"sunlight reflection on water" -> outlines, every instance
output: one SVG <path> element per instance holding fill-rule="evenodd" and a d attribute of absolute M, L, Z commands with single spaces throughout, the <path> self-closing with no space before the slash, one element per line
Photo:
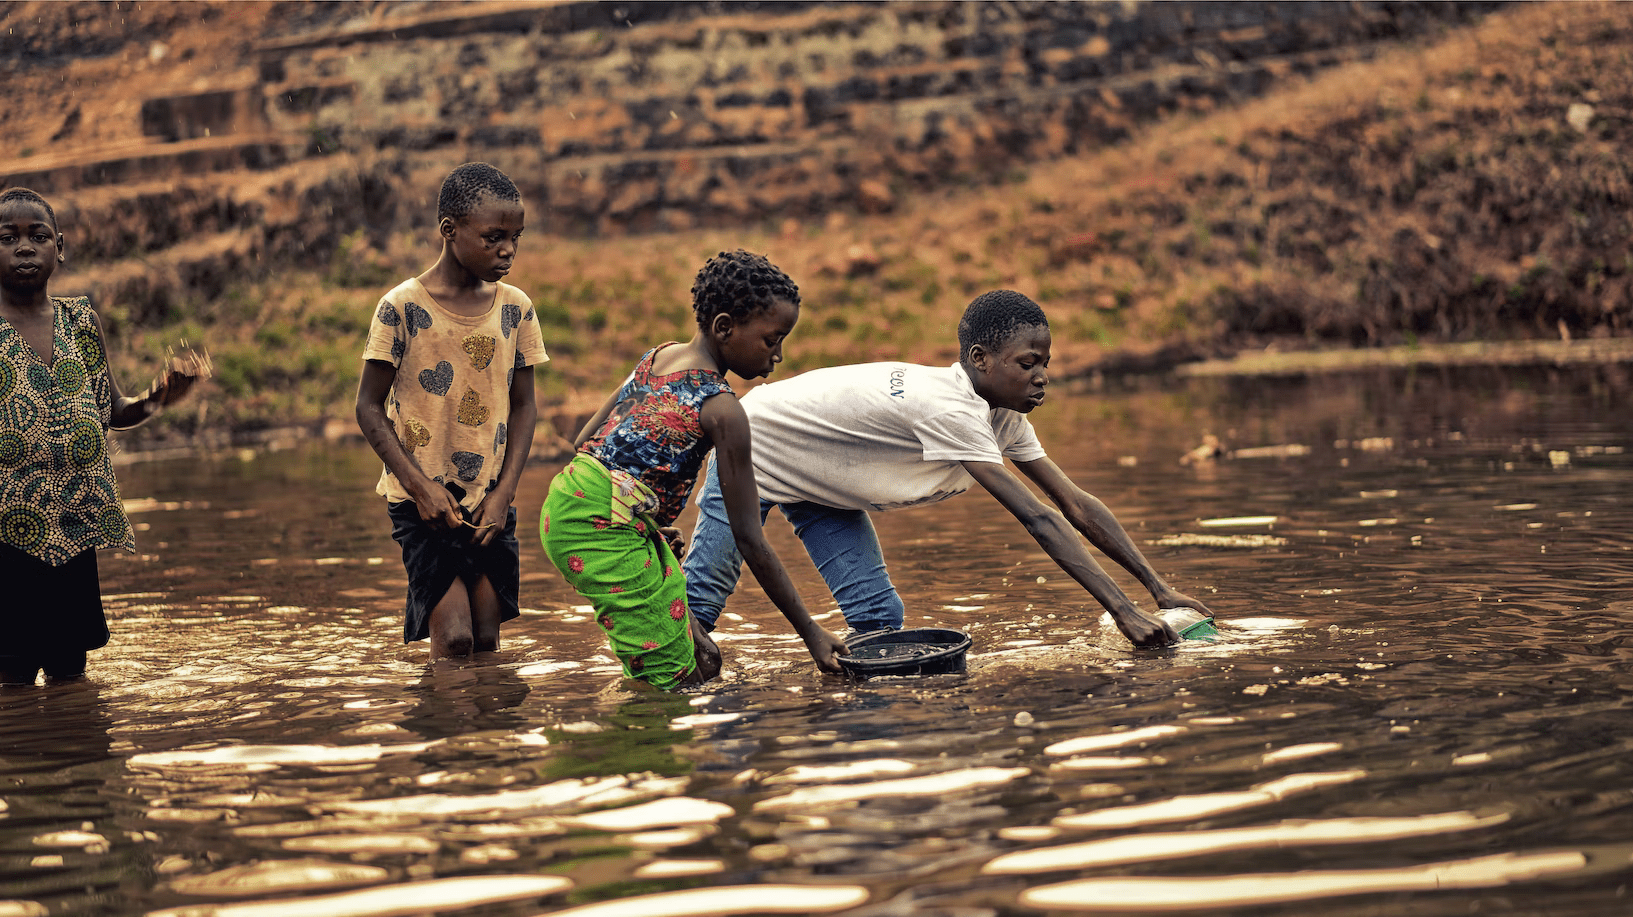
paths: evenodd
<path fill-rule="evenodd" d="M 103 583 L 114 637 L 82 684 L 0 692 L 0 914 L 363 915 L 477 911 L 487 915 L 839 913 L 979 917 L 1022 911 L 1225 911 L 1279 917 L 1508 912 L 1588 917 L 1621 912 L 1630 869 L 1633 675 L 1633 463 L 1629 384 L 1614 367 L 1597 370 L 1389 375 L 1351 380 L 1199 380 L 1179 388 L 1055 397 L 1033 418 L 1057 462 L 1113 508 L 1162 575 L 1218 612 L 1221 641 L 1138 653 L 998 506 L 982 494 L 875 519 L 912 620 L 972 634 L 966 674 L 850 681 L 821 675 L 760 590 L 747 580 L 722 625 L 727 674 L 701 694 L 662 696 L 625 682 L 586 610 L 523 537 L 523 617 L 505 626 L 503 650 L 479 664 L 426 667 L 424 645 L 400 645 L 402 574 L 373 485 L 379 466 L 359 444 L 319 445 L 243 459 L 122 464 L 121 487 L 143 524 L 140 556 L 106 556 Z M 827 627 L 843 625 L 785 524 L 766 531 Z M 1210 430 L 1247 454 L 1197 467 L 1177 460 Z M 538 510 L 549 468 L 524 475 L 521 515 Z"/>

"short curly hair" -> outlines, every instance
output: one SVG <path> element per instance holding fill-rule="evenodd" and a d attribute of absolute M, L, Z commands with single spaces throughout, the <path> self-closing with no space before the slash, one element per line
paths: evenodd
<path fill-rule="evenodd" d="M 967 307 L 959 323 L 957 332 L 960 346 L 960 360 L 968 359 L 971 347 L 978 344 L 989 351 L 997 351 L 1009 339 L 1024 328 L 1040 326 L 1047 329 L 1048 321 L 1041 308 L 1025 295 L 1010 290 L 996 290 L 977 296 Z"/>
<path fill-rule="evenodd" d="M 706 327 L 717 314 L 728 314 L 739 321 L 771 308 L 777 300 L 786 300 L 796 307 L 800 305 L 799 288 L 791 279 L 764 256 L 740 250 L 721 252 L 709 259 L 699 272 L 691 289 L 696 320 L 700 328 Z"/>
<path fill-rule="evenodd" d="M 18 187 L 13 187 L 0 192 L 0 206 L 16 200 L 21 200 L 36 204 L 45 211 L 54 230 L 58 227 L 57 218 L 54 210 L 42 195 L 30 189 Z"/>
<path fill-rule="evenodd" d="M 457 222 L 466 218 L 475 210 L 484 194 L 489 194 L 502 201 L 519 203 L 521 199 L 519 191 L 513 181 L 499 169 L 485 162 L 468 162 L 456 167 L 444 180 L 439 190 L 437 220 L 451 218 Z"/>

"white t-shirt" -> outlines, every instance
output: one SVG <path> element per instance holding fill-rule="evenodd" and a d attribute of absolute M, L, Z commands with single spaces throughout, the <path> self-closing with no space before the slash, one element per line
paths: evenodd
<path fill-rule="evenodd" d="M 843 509 L 888 510 L 940 501 L 966 491 L 974 481 L 960 462 L 1034 461 L 1046 456 L 1028 419 L 1015 411 L 993 408 L 976 393 L 961 364 L 937 367 L 898 362 L 881 362 L 823 368 L 755 388 L 740 399 L 751 425 L 756 480 L 761 498 L 780 503 L 809 502 Z"/>

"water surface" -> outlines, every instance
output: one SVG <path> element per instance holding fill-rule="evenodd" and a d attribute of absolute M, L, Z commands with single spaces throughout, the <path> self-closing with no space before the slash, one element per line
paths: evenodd
<path fill-rule="evenodd" d="M 402 571 L 373 482 L 379 466 L 360 442 L 127 464 L 120 471 L 142 554 L 102 558 L 114 642 L 93 656 L 87 683 L 0 693 L 0 914 L 701 914 L 1008 915 L 1081 912 L 1286 915 L 1625 914 L 1633 844 L 1633 775 L 1627 731 L 1633 613 L 1633 461 L 1626 368 L 1611 368 L 1474 370 L 1191 382 L 1055 394 L 1034 418 L 1055 461 L 1113 508 L 1163 575 L 1219 612 L 1222 641 L 1136 653 L 986 494 L 876 517 L 910 622 L 966 629 L 975 638 L 967 674 L 854 682 L 820 675 L 761 592 L 748 585 L 727 610 L 725 676 L 697 695 L 660 696 L 623 681 L 591 618 L 551 569 L 531 533 L 552 467 L 531 467 L 521 489 L 524 617 L 505 626 L 502 651 L 484 664 L 426 666 L 424 645 L 401 645 Z M 814 608 L 833 608 L 785 523 L 768 529 Z M 1184 466 L 1178 459 L 1211 431 L 1239 457 Z"/>

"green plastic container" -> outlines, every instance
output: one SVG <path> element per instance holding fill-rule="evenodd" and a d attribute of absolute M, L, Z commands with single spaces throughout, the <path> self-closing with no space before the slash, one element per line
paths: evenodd
<path fill-rule="evenodd" d="M 1182 640 L 1201 640 L 1210 642 L 1218 640 L 1220 635 L 1214 624 L 1213 619 L 1194 609 L 1186 607 L 1163 610 L 1161 617 L 1172 627 Z"/>

